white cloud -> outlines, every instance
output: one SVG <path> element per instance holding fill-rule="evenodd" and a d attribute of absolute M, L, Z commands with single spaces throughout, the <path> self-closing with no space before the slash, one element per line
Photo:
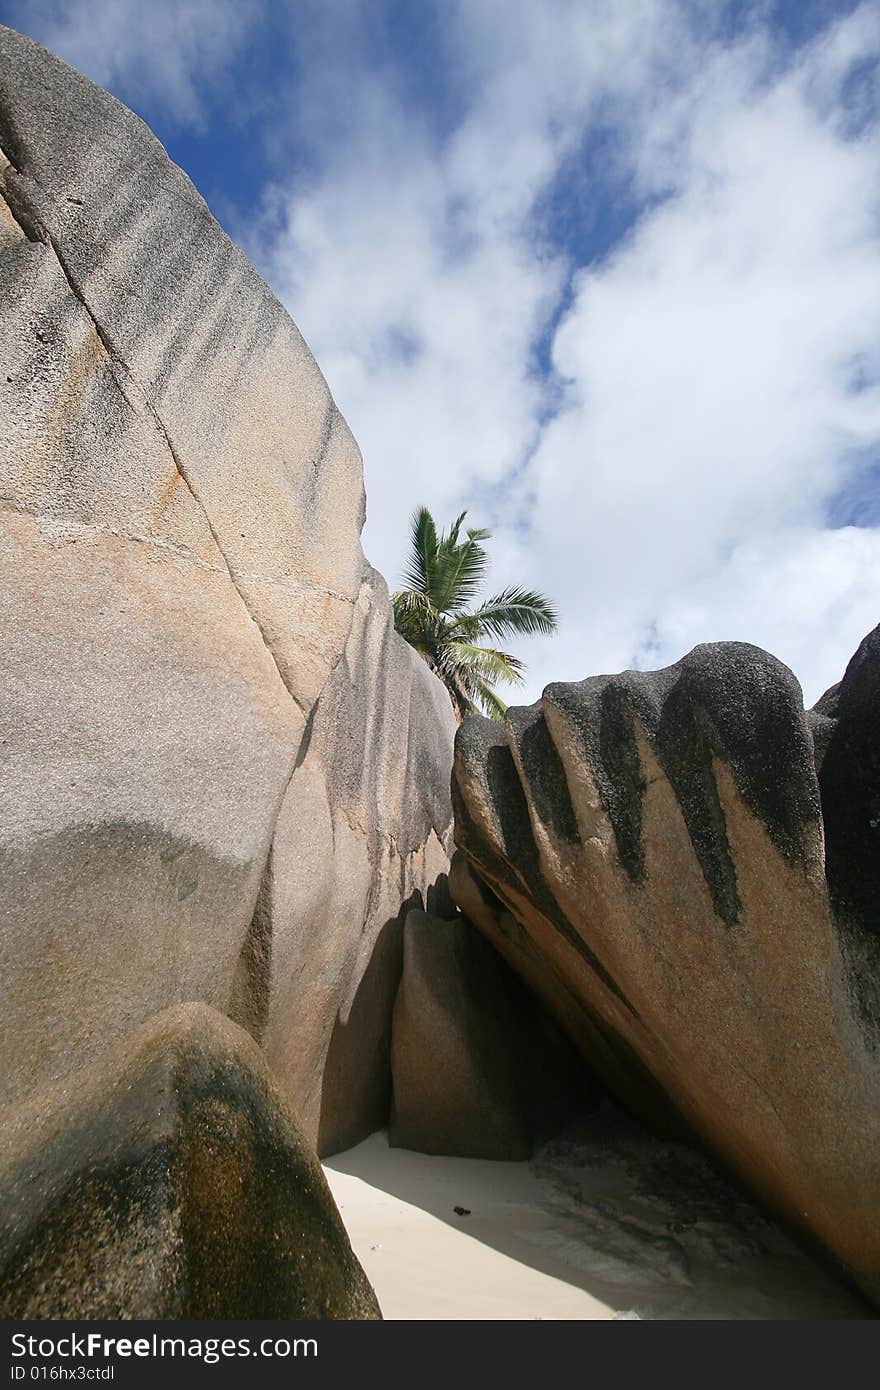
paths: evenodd
<path fill-rule="evenodd" d="M 849 649 L 880 616 L 878 533 L 822 533 L 825 509 L 867 447 L 880 447 L 880 392 L 875 384 L 851 391 L 854 366 L 870 381 L 876 373 L 880 308 L 879 141 L 875 124 L 857 139 L 843 140 L 836 105 L 812 100 L 816 88 L 827 96 L 844 26 L 835 45 L 818 44 L 790 71 L 766 81 L 766 54 L 755 48 L 715 54 L 665 120 L 657 113 L 650 143 L 669 152 L 663 182 L 675 192 L 643 220 L 609 263 L 579 276 L 573 305 L 556 335 L 554 361 L 568 383 L 567 406 L 545 431 L 531 468 L 537 552 L 546 551 L 547 579 L 563 592 L 573 581 L 614 615 L 615 623 L 578 618 L 566 644 L 569 663 L 582 643 L 589 669 L 645 657 L 648 643 L 652 665 L 674 660 L 696 641 L 729 637 L 757 641 L 792 659 L 811 699 L 840 675 L 840 648 Z M 860 54 L 880 48 L 878 29 L 863 10 L 850 24 L 861 33 Z M 656 175 L 643 155 L 642 182 Z M 577 570 L 563 558 L 580 552 Z"/>
<path fill-rule="evenodd" d="M 113 90 L 129 103 L 157 107 L 180 124 L 201 125 L 203 114 L 201 94 L 207 84 L 220 80 L 250 27 L 260 19 L 262 0 L 114 0 L 28 0 L 13 7 L 13 20 L 59 56 L 99 84 Z"/>
<path fill-rule="evenodd" d="M 557 638 L 522 647 L 532 669 L 531 698 L 547 680 L 675 660 L 697 641 L 733 637 L 766 645 L 792 664 L 811 700 L 836 679 L 860 636 L 880 618 L 880 531 L 826 528 L 826 506 L 880 439 L 880 397 L 876 385 L 880 320 L 879 135 L 867 95 L 852 88 L 853 65 L 880 52 L 879 17 L 866 5 L 794 58 L 757 22 L 734 44 L 708 32 L 710 11 L 668 3 L 515 5 L 484 2 L 459 6 L 452 34 L 469 87 L 465 113 L 440 139 L 392 91 L 352 60 L 351 123 L 319 152 L 318 171 L 305 186 L 275 190 L 276 237 L 261 259 L 309 340 L 365 452 L 368 492 L 367 550 L 393 581 L 401 560 L 408 511 L 423 500 L 445 518 L 471 500 L 482 522 L 496 520 L 496 578 L 525 577 L 558 599 L 564 622 Z M 572 301 L 555 332 L 552 357 L 565 391 L 549 420 L 547 384 L 534 373 L 533 347 L 563 293 L 569 266 L 539 242 L 533 215 L 536 201 L 600 124 L 614 130 L 620 173 L 644 203 L 637 225 L 613 255 L 575 276 Z"/>
<path fill-rule="evenodd" d="M 706 0 L 461 0 L 443 6 L 436 36 L 448 110 L 417 102 L 405 47 L 375 49 L 376 8 L 357 0 L 301 0 L 288 8 L 210 0 L 36 0 L 28 6 L 28 31 L 129 101 L 158 104 L 180 122 L 198 123 L 207 85 L 247 81 L 232 65 L 261 10 L 280 26 L 287 15 L 299 63 L 264 134 L 281 171 L 264 213 L 238 232 L 303 329 L 364 451 L 368 494 L 367 552 L 393 583 L 401 567 L 409 512 L 424 501 L 444 520 L 469 504 L 475 521 L 496 526 L 494 576 L 500 584 L 517 577 L 549 592 L 563 613 L 557 638 L 523 644 L 532 699 L 546 681 L 676 660 L 695 642 L 733 637 L 762 643 L 793 665 L 811 700 L 836 679 L 859 638 L 880 617 L 879 528 L 830 529 L 833 498 L 865 491 L 864 462 L 880 456 L 880 172 L 876 80 L 880 14 L 865 3 L 795 55 L 773 23 L 774 5 L 739 6 L 739 36 L 721 33 L 726 8 Z M 577 269 L 574 243 L 547 240 L 541 203 L 555 187 L 573 217 L 608 214 L 611 195 L 629 198 L 639 210 L 629 235 L 602 258 Z M 534 348 L 552 324 L 553 379 L 538 371 Z M 592 146 L 602 137 L 605 166 Z"/>
<path fill-rule="evenodd" d="M 656 640 L 667 652 L 684 653 L 701 640 L 709 627 L 720 637 L 750 641 L 774 653 L 802 678 L 808 705 L 841 677 L 858 641 L 878 622 L 878 575 L 880 571 L 880 530 L 849 527 L 834 530 L 778 532 L 739 545 L 726 564 L 713 572 L 703 587 L 695 588 L 667 611 Z"/>
<path fill-rule="evenodd" d="M 568 269 L 562 257 L 536 244 L 530 218 L 536 200 L 579 139 L 588 113 L 608 90 L 608 74 L 625 71 L 632 91 L 658 45 L 672 40 L 639 24 L 654 6 L 633 2 L 623 23 L 617 5 L 600 5 L 601 22 L 591 29 L 579 5 L 556 7 L 564 23 L 553 22 L 553 6 L 465 4 L 450 12 L 449 42 L 465 89 L 465 115 L 443 139 L 399 97 L 393 83 L 352 63 L 344 130 L 331 117 L 332 137 L 321 143 L 321 117 L 330 89 L 338 98 L 340 75 L 313 64 L 293 114 L 297 135 L 306 129 L 318 145 L 319 174 L 274 192 L 269 221 L 252 231 L 247 247 L 285 300 L 314 351 L 365 453 L 368 499 L 367 548 L 392 581 L 400 565 L 408 515 L 423 500 L 443 517 L 472 497 L 500 488 L 524 461 L 537 436 L 547 388 L 534 369 L 533 346 L 560 298 Z"/>

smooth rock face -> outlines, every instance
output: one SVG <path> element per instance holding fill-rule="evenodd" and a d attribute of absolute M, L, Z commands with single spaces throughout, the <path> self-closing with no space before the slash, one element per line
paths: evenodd
<path fill-rule="evenodd" d="M 364 505 L 360 454 L 294 324 L 237 247 L 223 234 L 190 182 L 134 113 L 29 40 L 4 28 L 0 34 L 0 144 L 8 161 L 2 195 L 30 244 L 13 249 L 30 266 L 30 279 L 49 277 L 54 288 L 41 284 L 32 315 L 9 327 L 16 356 L 4 344 L 3 415 L 13 405 L 10 455 L 24 465 L 30 483 L 55 515 L 59 489 L 52 465 L 65 467 L 64 519 L 107 525 L 107 510 L 96 505 L 95 489 L 115 496 L 126 481 L 144 493 L 142 523 L 153 536 L 174 507 L 168 495 L 192 493 L 185 509 L 209 520 L 217 551 L 296 698 L 307 710 L 336 661 L 347 634 L 363 571 L 359 537 Z M 138 421 L 155 436 L 170 492 L 147 495 L 132 429 Z M 88 343 L 74 346 L 78 371 L 63 370 L 56 343 L 75 310 L 93 326 Z M 92 444 L 95 416 L 103 417 L 114 447 L 110 460 Z M 116 393 L 100 390 L 95 360 L 115 378 Z M 116 510 L 119 524 L 134 529 L 124 496 Z M 36 477 L 33 454 L 42 447 L 45 472 Z M 21 408 L 26 390 L 31 410 Z"/>
<path fill-rule="evenodd" d="M 394 1010 L 392 1038 L 393 1100 L 390 1131 L 391 1145 L 431 1153 L 491 1159 L 521 1160 L 529 1157 L 536 1143 L 557 1133 L 566 1121 L 591 1102 L 584 1069 L 568 1042 L 495 951 L 464 917 L 445 921 L 415 909 L 407 915 L 404 933 L 404 968 Z"/>
<path fill-rule="evenodd" d="M 384 581 L 372 570 L 365 579 L 345 653 L 318 702 L 279 816 L 258 912 L 272 943 L 262 1040 L 280 1084 L 295 1101 L 306 1130 L 324 1154 L 347 1148 L 386 1123 L 390 1098 L 390 1024 L 402 963 L 402 927 L 407 905 L 426 903 L 449 915 L 453 911 L 445 886 L 451 825 L 449 793 L 455 720 L 448 694 L 423 661 L 395 634 Z M 322 1003 L 327 997 L 337 1002 L 332 1012 Z"/>
<path fill-rule="evenodd" d="M 812 739 L 796 680 L 782 664 L 753 646 L 726 644 L 698 648 L 676 665 L 658 673 L 627 673 L 548 687 L 538 705 L 510 711 L 505 728 L 475 719 L 464 722 L 457 739 L 453 792 L 457 840 L 468 862 L 455 864 L 451 885 L 464 910 L 541 996 L 594 1067 L 632 1108 L 668 1125 L 678 1116 L 787 1217 L 819 1238 L 868 1284 L 880 1269 L 880 1071 L 876 1022 L 857 1004 L 856 958 L 831 914 L 824 870 L 822 818 Z M 840 734 L 839 749 L 862 744 L 870 678 L 848 674 L 850 735 Z M 829 805 L 837 755 L 830 744 L 823 763 L 823 793 Z"/>
<path fill-rule="evenodd" d="M 261 1051 L 243 1031 L 205 1005 L 186 1005 L 162 1012 L 97 1062 L 3 1114 L 4 1144 L 0 1173 L 0 1315 L 6 1318 L 128 1319 L 222 1318 L 364 1319 L 381 1317 L 376 1299 L 354 1255 L 317 1160 L 274 1087 Z"/>
<path fill-rule="evenodd" d="M 81 1066 L 164 1007 L 198 999 L 239 1021 L 264 1045 L 314 1138 L 326 1109 L 329 1138 L 383 1121 L 389 1086 L 387 1032 L 400 963 L 401 905 L 425 900 L 446 868 L 452 826 L 448 790 L 454 722 L 445 693 L 420 660 L 393 635 L 387 593 L 362 556 L 363 487 L 360 454 L 294 324 L 142 122 L 119 103 L 29 40 L 0 28 L 0 618 L 0 1104 L 10 1103 Z"/>

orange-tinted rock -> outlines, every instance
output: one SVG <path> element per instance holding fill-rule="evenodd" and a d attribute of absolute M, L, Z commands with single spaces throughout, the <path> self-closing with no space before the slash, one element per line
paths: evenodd
<path fill-rule="evenodd" d="M 676 1115 L 785 1216 L 823 1242 L 868 1285 L 880 1274 L 880 1067 L 875 1020 L 859 1003 L 858 975 L 868 956 L 849 947 L 830 909 L 824 867 L 822 815 L 811 734 L 797 682 L 781 663 L 752 646 L 727 644 L 699 648 L 667 671 L 594 678 L 574 685 L 551 685 L 535 707 L 510 710 L 505 727 L 467 720 L 458 734 L 453 792 L 457 840 L 468 861 L 453 872 L 453 887 L 464 909 L 540 995 L 593 1066 L 632 1108 L 665 1125 Z"/>
<path fill-rule="evenodd" d="M 237 1020 L 262 1042 L 310 1137 L 334 1148 L 386 1121 L 390 1084 L 387 1035 L 400 969 L 402 912 L 426 898 L 448 866 L 452 819 L 449 791 L 454 721 L 446 691 L 395 633 L 387 590 L 362 556 L 364 493 L 360 453 L 312 356 L 287 313 L 141 119 L 31 40 L 0 26 L 0 420 L 0 1105 L 10 1103 L 86 1064 L 153 1014 L 183 1000 L 200 1000 Z"/>

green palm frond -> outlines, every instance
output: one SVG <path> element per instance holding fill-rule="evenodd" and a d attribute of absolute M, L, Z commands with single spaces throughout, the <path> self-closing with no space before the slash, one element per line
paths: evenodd
<path fill-rule="evenodd" d="M 445 543 L 449 546 L 453 548 L 458 545 L 461 526 L 465 519 L 467 511 L 461 513 L 451 525 L 448 532 L 441 536 L 441 543 Z"/>
<path fill-rule="evenodd" d="M 488 564 L 488 554 L 477 538 L 481 533 L 476 533 L 474 538 L 469 537 L 463 542 L 453 541 L 452 535 L 441 538 L 438 550 L 434 596 L 437 606 L 441 611 L 449 613 L 462 612 L 473 600 L 483 584 Z"/>
<path fill-rule="evenodd" d="M 425 654 L 432 644 L 442 641 L 445 633 L 446 622 L 427 596 L 412 588 L 395 592 L 391 598 L 395 629 L 402 636 L 415 648 Z"/>
<path fill-rule="evenodd" d="M 438 538 L 435 523 L 427 507 L 419 507 L 413 514 L 411 519 L 410 546 L 410 555 L 407 567 L 403 576 L 405 587 L 425 595 L 431 595 L 436 573 L 438 545 Z"/>
<path fill-rule="evenodd" d="M 512 634 L 522 635 L 549 634 L 555 630 L 558 620 L 554 608 L 541 594 L 516 586 L 511 586 L 478 607 L 468 618 L 471 636 L 491 636 L 503 639 Z"/>
<path fill-rule="evenodd" d="M 488 530 L 468 527 L 462 540 L 465 511 L 457 517 L 447 532 L 439 533 L 428 508 L 420 507 L 411 517 L 410 552 L 402 589 L 392 596 L 395 629 L 427 662 L 446 685 L 459 720 L 478 707 L 493 719 L 504 719 L 507 707 L 494 688 L 498 684 L 523 684 L 524 664 L 511 654 L 483 644 L 483 639 L 553 632 L 557 622 L 554 608 L 540 593 L 512 585 L 474 609 L 469 609 L 485 579 L 489 558 L 483 543 L 491 537 Z"/>
<path fill-rule="evenodd" d="M 513 685 L 523 684 L 524 666 L 522 662 L 510 654 L 457 641 L 447 639 L 443 644 L 444 665 L 450 665 L 457 670 L 462 669 L 475 678 Z"/>
<path fill-rule="evenodd" d="M 507 714 L 508 706 L 488 683 L 478 682 L 475 691 L 476 702 L 481 705 L 486 716 L 498 722 L 503 722 Z"/>

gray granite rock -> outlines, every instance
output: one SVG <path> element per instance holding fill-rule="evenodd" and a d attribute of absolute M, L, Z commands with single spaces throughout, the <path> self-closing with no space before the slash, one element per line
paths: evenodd
<path fill-rule="evenodd" d="M 389 1104 L 391 1015 L 401 971 L 403 919 L 409 906 L 428 905 L 442 913 L 454 910 L 445 890 L 451 835 L 450 783 L 455 717 L 446 691 L 421 659 L 395 634 L 384 581 L 371 570 L 364 583 L 345 653 L 317 703 L 279 816 L 261 898 L 260 920 L 271 935 L 272 949 L 262 1040 L 281 1084 L 296 1102 L 305 1127 L 325 1154 L 347 1148 L 387 1122 Z"/>
<path fill-rule="evenodd" d="M 360 454 L 296 326 L 145 125 L 125 107 L 28 39 L 0 27 L 0 419 L 0 956 L 0 1104 L 12 1102 L 83 1065 L 165 1006 L 198 999 L 239 1021 L 263 1043 L 312 1140 L 322 1126 L 329 1146 L 384 1121 L 390 1084 L 387 1038 L 399 973 L 401 912 L 432 895 L 447 866 L 451 832 L 449 787 L 454 721 L 440 682 L 394 634 L 387 592 L 362 555 L 363 486 Z"/>
<path fill-rule="evenodd" d="M 47 511 L 104 528 L 112 521 L 94 493 L 115 499 L 114 520 L 128 532 L 155 534 L 180 505 L 199 522 L 213 562 L 231 577 L 292 692 L 306 712 L 339 656 L 361 581 L 363 563 L 359 539 L 365 506 L 360 455 L 313 358 L 289 317 L 238 248 L 224 235 L 195 188 L 141 121 L 119 102 L 23 36 L 3 28 L 0 32 L 0 145 L 7 161 L 1 192 L 27 243 L 16 246 L 15 278 L 43 276 L 29 313 L 7 321 L 1 408 L 17 422 L 7 442 Z M 159 488 L 147 490 L 133 428 L 152 434 L 164 471 Z M 58 344 L 72 315 L 80 322 L 84 342 L 72 346 L 77 372 L 58 360 Z M 111 439 L 112 457 L 91 442 L 101 421 Z M 134 518 L 126 485 L 141 502 L 141 516 Z M 64 469 L 64 501 L 58 496 L 57 469 Z M 41 477 L 34 466 L 38 449 L 45 466 Z"/>

